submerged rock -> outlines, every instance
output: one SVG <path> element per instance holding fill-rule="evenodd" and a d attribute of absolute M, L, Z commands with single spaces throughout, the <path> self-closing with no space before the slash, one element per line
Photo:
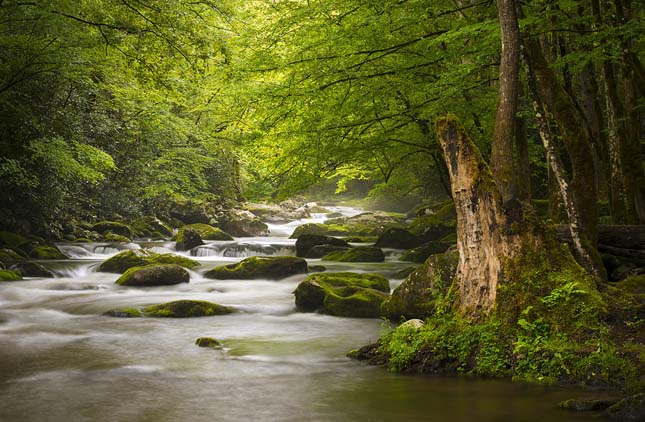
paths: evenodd
<path fill-rule="evenodd" d="M 321 258 L 324 254 L 332 251 L 332 250 L 321 248 L 316 249 L 315 251 L 310 251 L 317 246 L 325 246 L 333 248 L 349 248 L 349 244 L 344 240 L 329 236 L 310 234 L 303 234 L 298 237 L 295 245 L 296 249 L 296 256 L 308 258 Z"/>
<path fill-rule="evenodd" d="M 107 311 L 102 315 L 121 318 L 137 318 L 143 316 L 142 312 L 136 308 L 120 308 Z"/>
<path fill-rule="evenodd" d="M 457 268 L 458 258 L 458 253 L 445 253 L 431 256 L 425 263 L 409 275 L 403 283 L 393 291 L 391 296 L 382 304 L 382 314 L 395 321 L 401 317 L 409 318 L 424 318 L 430 316 L 434 311 L 434 301 L 438 296 L 446 293 L 451 284 Z"/>
<path fill-rule="evenodd" d="M 196 300 L 179 300 L 175 301 L 147 307 L 141 311 L 145 316 L 152 317 L 186 318 L 189 317 L 199 317 L 221 315 L 232 313 L 232 309 L 212 302 Z"/>
<path fill-rule="evenodd" d="M 33 262 L 23 262 L 12 265 L 9 269 L 20 272 L 23 276 L 28 277 L 37 277 L 52 278 L 54 277 L 53 273 L 41 265 L 37 263 Z"/>
<path fill-rule="evenodd" d="M 607 409 L 607 413 L 612 419 L 641 421 L 645 420 L 645 393 L 639 393 L 621 400 Z"/>
<path fill-rule="evenodd" d="M 383 252 L 380 248 L 369 246 L 359 246 L 351 249 L 332 252 L 326 255 L 321 259 L 325 261 L 354 262 L 383 262 L 385 259 Z"/>
<path fill-rule="evenodd" d="M 221 349 L 223 347 L 221 343 L 215 339 L 214 338 L 206 337 L 201 337 L 197 339 L 196 338 L 195 344 L 200 347 L 205 347 L 217 349 Z"/>
<path fill-rule="evenodd" d="M 138 250 L 129 250 L 123 251 L 105 261 L 99 266 L 98 271 L 103 272 L 122 273 L 131 268 L 144 266 L 154 264 L 176 264 L 186 268 L 192 268 L 201 265 L 200 263 L 191 259 L 177 255 L 171 254 L 159 254 L 143 248 Z"/>
<path fill-rule="evenodd" d="M 388 295 L 389 289 L 389 281 L 383 277 L 375 274 L 341 273 L 321 273 L 308 276 L 304 281 L 300 283 L 294 292 L 296 308 L 300 311 L 307 312 L 317 311 L 337 316 L 350 317 L 377 318 L 380 314 L 380 308 L 382 303 Z"/>
<path fill-rule="evenodd" d="M 237 263 L 217 267 L 205 273 L 203 277 L 218 279 L 257 279 L 261 278 L 274 279 L 280 279 L 294 275 L 308 272 L 307 262 L 302 258 L 287 256 L 261 257 L 254 256 L 245 259 Z"/>
<path fill-rule="evenodd" d="M 181 266 L 174 264 L 170 264 L 158 265 L 155 264 L 146 266 L 129 268 L 116 282 L 116 284 L 127 286 L 138 286 L 142 287 L 172 285 L 183 283 L 188 283 L 190 278 L 189 273 Z"/>
<path fill-rule="evenodd" d="M 63 254 L 57 247 L 53 246 L 38 246 L 31 250 L 30 255 L 31 258 L 36 259 L 46 260 L 50 260 L 68 259 L 68 257 Z"/>
<path fill-rule="evenodd" d="M 559 407 L 563 409 L 571 410 L 576 411 L 595 411 L 604 410 L 617 403 L 619 401 L 615 399 L 569 399 L 559 403 Z"/>

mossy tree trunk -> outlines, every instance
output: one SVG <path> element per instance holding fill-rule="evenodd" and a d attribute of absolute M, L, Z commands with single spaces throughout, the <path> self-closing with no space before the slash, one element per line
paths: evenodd
<path fill-rule="evenodd" d="M 502 198 L 491 172 L 479 151 L 458 122 L 455 116 L 450 115 L 436 122 L 438 137 L 450 175 L 451 187 L 457 215 L 457 245 L 459 253 L 459 260 L 455 282 L 458 292 L 458 305 L 461 313 L 477 318 L 489 313 L 494 308 L 498 285 L 503 279 L 505 261 L 520 251 L 520 240 L 516 230 L 512 230 L 513 223 L 520 224 L 521 211 L 515 209 L 515 215 L 504 208 Z"/>

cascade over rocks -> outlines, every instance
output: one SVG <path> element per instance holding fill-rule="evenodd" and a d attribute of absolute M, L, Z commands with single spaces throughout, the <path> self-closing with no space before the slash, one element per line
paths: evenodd
<path fill-rule="evenodd" d="M 220 225 L 223 230 L 232 235 L 238 237 L 246 237 L 269 236 L 269 227 L 250 211 L 235 209 L 229 211 L 223 218 Z"/>
<path fill-rule="evenodd" d="M 200 235 L 194 228 L 187 227 L 178 234 L 175 247 L 179 251 L 185 251 L 204 244 Z"/>
<path fill-rule="evenodd" d="M 330 250 L 328 248 L 326 254 L 339 248 L 349 248 L 350 246 L 347 241 L 333 237 L 313 234 L 304 234 L 299 236 L 295 244 L 296 250 L 296 256 L 308 258 L 321 258 L 325 253 L 321 254 L 322 250 L 318 250 L 312 254 L 312 248 L 316 246 L 328 246 L 334 249 Z"/>

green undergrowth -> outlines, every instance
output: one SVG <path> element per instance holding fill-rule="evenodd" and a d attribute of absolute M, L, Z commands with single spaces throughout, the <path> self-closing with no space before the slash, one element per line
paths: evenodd
<path fill-rule="evenodd" d="M 517 381 L 548 384 L 559 383 L 598 386 L 636 391 L 642 388 L 644 347 L 641 341 L 633 339 L 642 323 L 642 313 L 622 308 L 642 301 L 642 296 L 630 301 L 624 298 L 616 305 L 616 288 L 597 288 L 599 282 L 577 265 L 566 248 L 553 244 L 550 249 L 532 250 L 528 247 L 515 262 L 508 263 L 508 281 L 499 286 L 495 308 L 488 317 L 476 319 L 455 311 L 455 292 L 438 299 L 436 311 L 421 328 L 401 326 L 384 334 L 378 343 L 376 354 L 385 358 L 386 365 L 393 371 L 408 372 L 464 374 L 489 377 L 508 377 Z M 619 335 L 626 329 L 629 335 Z"/>

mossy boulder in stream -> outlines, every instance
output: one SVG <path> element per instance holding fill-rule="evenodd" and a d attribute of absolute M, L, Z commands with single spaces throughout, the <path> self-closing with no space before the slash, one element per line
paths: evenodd
<path fill-rule="evenodd" d="M 230 210 L 224 217 L 221 223 L 222 229 L 234 236 L 241 237 L 269 236 L 269 227 L 256 216 L 252 213 L 246 210 Z"/>
<path fill-rule="evenodd" d="M 431 256 L 424 264 L 412 272 L 401 285 L 397 287 L 382 305 L 382 314 L 393 320 L 397 320 L 401 317 L 409 318 L 424 318 L 431 315 L 434 311 L 436 298 L 444 296 L 451 284 L 456 271 L 458 260 L 458 253 L 446 253 Z"/>
<path fill-rule="evenodd" d="M 381 303 L 387 298 L 389 291 L 389 283 L 387 279 L 375 274 L 346 273 L 324 273 L 312 274 L 299 284 L 294 292 L 296 308 L 303 312 L 312 312 L 317 311 L 335 316 L 373 318 L 380 316 Z"/>
<path fill-rule="evenodd" d="M 426 261 L 429 256 L 437 254 L 441 254 L 447 251 L 452 244 L 447 242 L 437 241 L 432 241 L 424 244 L 420 246 L 406 251 L 399 259 L 401 261 L 406 261 L 411 262 L 422 263 Z"/>
<path fill-rule="evenodd" d="M 132 240 L 127 237 L 107 231 L 103 236 L 105 240 L 109 242 L 113 242 L 130 243 L 131 241 Z"/>
<path fill-rule="evenodd" d="M 197 300 L 178 300 L 175 301 L 147 307 L 142 310 L 143 315 L 149 317 L 159 317 L 178 318 L 199 317 L 221 315 L 232 313 L 232 309 L 212 302 Z"/>
<path fill-rule="evenodd" d="M 456 232 L 456 220 L 445 220 L 438 218 L 434 215 L 425 215 L 417 218 L 409 225 L 408 230 L 418 238 L 425 242 L 430 241 L 439 240 L 447 235 Z"/>
<path fill-rule="evenodd" d="M 68 259 L 68 257 L 63 254 L 57 247 L 53 246 L 37 246 L 31 250 L 30 255 L 29 253 L 30 258 L 44 260 L 53 260 Z"/>
<path fill-rule="evenodd" d="M 359 246 L 346 250 L 342 250 L 329 253 L 322 258 L 323 261 L 354 262 L 383 262 L 385 259 L 383 252 L 380 248 L 369 246 Z"/>
<path fill-rule="evenodd" d="M 35 262 L 22 262 L 15 264 L 10 267 L 11 270 L 20 272 L 24 277 L 35 277 L 52 278 L 54 277 L 53 273 L 41 265 Z"/>
<path fill-rule="evenodd" d="M 344 240 L 329 236 L 310 234 L 304 234 L 299 236 L 295 244 L 296 250 L 296 256 L 308 258 L 320 258 L 333 250 L 340 248 L 346 249 L 349 248 L 349 244 Z M 319 248 L 314 251 L 311 249 L 317 246 L 326 246 L 330 248 Z"/>
<path fill-rule="evenodd" d="M 335 224 L 309 223 L 302 225 L 298 226 L 290 237 L 292 239 L 297 239 L 304 235 L 337 236 L 347 236 L 352 234 L 348 228 L 344 226 Z"/>
<path fill-rule="evenodd" d="M 109 232 L 129 238 L 131 238 L 133 235 L 132 229 L 127 225 L 119 222 L 107 221 L 102 221 L 91 226 L 92 231 L 103 234 Z"/>
<path fill-rule="evenodd" d="M 128 307 L 130 308 L 123 308 L 113 309 L 105 312 L 103 315 L 108 316 L 122 318 L 136 318 L 144 316 L 139 308 L 134 308 Z"/>
<path fill-rule="evenodd" d="M 13 264 L 24 261 L 25 258 L 18 254 L 13 249 L 0 249 L 0 263 L 7 265 Z"/>
<path fill-rule="evenodd" d="M 129 250 L 123 251 L 105 261 L 99 266 L 98 271 L 103 272 L 122 273 L 131 268 L 155 264 L 176 264 L 186 268 L 192 268 L 200 265 L 200 263 L 191 259 L 177 255 L 171 254 L 159 254 L 143 248 L 138 250 Z"/>
<path fill-rule="evenodd" d="M 127 270 L 122 276 L 117 279 L 116 284 L 124 286 L 136 286 L 141 287 L 173 285 L 183 283 L 188 283 L 190 278 L 189 273 L 181 266 L 174 264 L 157 265 L 156 264 L 140 267 L 134 267 Z"/>
<path fill-rule="evenodd" d="M 195 343 L 198 347 L 209 348 L 220 349 L 223 347 L 221 343 L 217 340 L 213 338 L 207 337 L 201 337 L 197 339 L 196 339 Z"/>
<path fill-rule="evenodd" d="M 418 237 L 407 230 L 399 227 L 392 227 L 385 230 L 378 238 L 374 246 L 379 247 L 403 249 L 410 249 L 418 246 L 423 242 Z"/>
<path fill-rule="evenodd" d="M 0 281 L 17 281 L 22 280 L 22 276 L 20 272 L 9 270 L 0 270 Z"/>
<path fill-rule="evenodd" d="M 205 245 L 201 237 L 197 231 L 191 228 L 185 228 L 177 237 L 175 247 L 177 251 L 186 251 L 198 246 Z"/>
<path fill-rule="evenodd" d="M 199 236 L 200 240 L 206 240 L 227 241 L 234 240 L 232 236 L 218 228 L 206 224 L 198 223 L 183 226 L 179 229 L 175 239 L 177 243 L 177 250 L 187 250 L 199 245 L 204 243 L 196 243 L 192 241 L 194 244 L 191 246 L 188 241 L 186 232 L 187 230 L 196 232 Z M 189 235 L 194 238 L 194 233 Z"/>
<path fill-rule="evenodd" d="M 218 279 L 258 279 L 262 278 L 271 279 L 279 279 L 288 277 L 296 274 L 307 273 L 308 269 L 306 260 L 296 257 L 286 256 L 264 257 L 253 256 L 245 259 L 237 263 L 217 267 L 205 273 L 203 277 Z"/>
<path fill-rule="evenodd" d="M 607 409 L 607 414 L 611 419 L 641 421 L 645 420 L 645 393 L 641 392 L 621 400 Z"/>

